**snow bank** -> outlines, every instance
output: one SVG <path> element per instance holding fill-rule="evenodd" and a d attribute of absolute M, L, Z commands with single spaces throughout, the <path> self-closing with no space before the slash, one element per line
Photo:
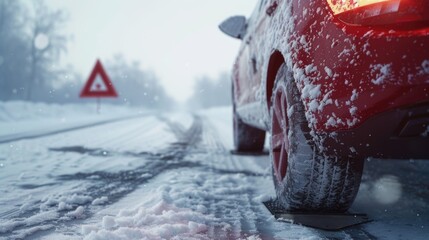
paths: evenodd
<path fill-rule="evenodd" d="M 104 120 L 113 119 L 122 116 L 130 116 L 139 114 L 143 112 L 143 109 L 120 106 L 106 104 L 101 106 L 101 109 L 99 115 L 96 111 L 96 104 L 64 104 L 66 105 L 55 104 L 37 103 L 20 101 L 0 102 L 0 136 L 13 135 L 19 135 L 26 133 L 42 130 L 55 130 L 79 126 Z"/>
<path fill-rule="evenodd" d="M 0 122 L 10 122 L 33 121 L 52 119 L 56 119 L 62 121 L 75 118 L 78 116 L 85 117 L 104 115 L 104 116 L 113 115 L 135 113 L 140 110 L 127 107 L 106 104 L 102 104 L 99 115 L 96 111 L 96 104 L 63 104 L 65 105 L 55 104 L 37 103 L 31 102 L 17 101 L 1 102 L 0 100 Z"/>

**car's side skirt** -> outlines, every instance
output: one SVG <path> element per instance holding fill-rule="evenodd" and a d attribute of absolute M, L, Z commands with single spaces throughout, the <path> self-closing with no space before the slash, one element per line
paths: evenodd
<path fill-rule="evenodd" d="M 264 105 L 259 102 L 252 102 L 254 103 L 250 103 L 240 106 L 238 106 L 236 110 L 241 120 L 247 124 L 260 129 L 264 130 L 268 130 L 267 128 L 266 121 L 264 121 L 265 118 L 262 113 L 264 112 L 263 106 Z"/>

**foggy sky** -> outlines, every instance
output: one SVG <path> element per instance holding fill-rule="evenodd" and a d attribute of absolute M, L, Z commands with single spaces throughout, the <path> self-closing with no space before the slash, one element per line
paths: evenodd
<path fill-rule="evenodd" d="M 235 57 L 239 49 L 240 41 L 227 37 L 218 30 L 217 25 L 226 18 L 233 15 L 250 15 L 257 0 L 214 0 L 210 1 L 192 0 L 165 0 L 161 1 L 145 0 L 106 0 L 102 1 L 92 0 L 46 0 L 49 6 L 55 8 L 65 8 L 69 13 L 69 21 L 64 31 L 73 36 L 68 46 L 68 54 L 63 57 L 62 64 L 70 63 L 85 77 L 89 74 L 97 58 L 102 60 L 111 59 L 113 55 L 119 53 L 124 55 L 128 60 L 139 60 L 144 70 L 152 69 L 160 79 L 169 94 L 177 100 L 184 101 L 192 94 L 194 79 L 205 74 L 214 78 L 222 71 L 230 71 Z"/>

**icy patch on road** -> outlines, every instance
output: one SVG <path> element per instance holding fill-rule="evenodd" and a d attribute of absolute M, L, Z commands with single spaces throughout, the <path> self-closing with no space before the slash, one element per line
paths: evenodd
<path fill-rule="evenodd" d="M 429 161 L 425 160 L 401 160 L 369 159 L 365 163 L 364 172 L 361 185 L 357 196 L 352 208 L 356 212 L 362 212 L 366 213 L 374 220 L 372 223 L 363 225 L 363 228 L 376 239 L 418 239 L 425 240 L 429 234 L 429 222 L 428 189 L 424 187 L 429 181 Z"/>

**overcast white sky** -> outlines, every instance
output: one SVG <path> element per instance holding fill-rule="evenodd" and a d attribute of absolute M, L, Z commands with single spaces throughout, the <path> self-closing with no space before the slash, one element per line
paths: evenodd
<path fill-rule="evenodd" d="M 191 95 L 194 81 L 198 76 L 207 75 L 216 78 L 221 71 L 230 71 L 241 41 L 223 35 L 216 26 L 226 18 L 233 15 L 242 15 L 249 16 L 258 0 L 112 0 L 46 0 L 47 4 L 54 8 L 65 8 L 69 13 L 69 20 L 65 32 L 73 34 L 73 39 L 69 44 L 69 50 L 67 55 L 63 57 L 63 63 L 70 63 L 86 78 L 89 74 L 97 58 L 105 61 L 117 53 L 123 54 L 127 59 L 140 61 L 143 69 L 154 71 L 170 95 L 180 101 L 184 101 Z"/>

